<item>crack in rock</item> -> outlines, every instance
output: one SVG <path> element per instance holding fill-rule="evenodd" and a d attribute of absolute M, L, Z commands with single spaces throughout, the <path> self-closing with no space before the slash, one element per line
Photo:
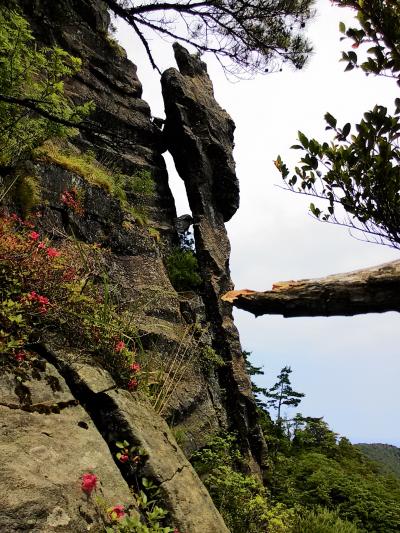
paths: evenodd
<path fill-rule="evenodd" d="M 79 401 L 75 399 L 76 400 L 72 400 L 64 402 L 57 402 L 49 404 L 45 403 L 39 403 L 31 405 L 18 404 L 6 403 L 0 402 L 0 406 L 8 408 L 12 410 L 21 410 L 27 412 L 36 412 L 42 414 L 49 414 L 53 413 L 58 414 L 63 410 L 67 408 L 77 406 L 79 403 Z"/>
<path fill-rule="evenodd" d="M 166 483 L 168 483 L 172 481 L 176 475 L 181 473 L 185 468 L 188 468 L 188 464 L 184 464 L 175 471 L 173 475 L 169 478 L 164 480 L 160 483 L 160 486 L 162 486 Z"/>

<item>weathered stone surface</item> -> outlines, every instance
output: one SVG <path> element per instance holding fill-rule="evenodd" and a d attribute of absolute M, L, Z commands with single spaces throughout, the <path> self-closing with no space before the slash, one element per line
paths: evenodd
<path fill-rule="evenodd" d="M 221 517 L 215 508 L 207 491 L 183 453 L 180 449 L 166 423 L 136 395 L 132 395 L 125 391 L 111 391 L 102 395 L 103 415 L 105 422 L 110 421 L 110 428 L 116 423 L 127 440 L 146 450 L 148 457 L 143 468 L 143 473 L 146 478 L 153 480 L 160 485 L 164 503 L 170 512 L 172 521 L 179 530 L 185 533 L 229 533 Z"/>
<path fill-rule="evenodd" d="M 224 225 L 238 207 L 238 188 L 232 155 L 234 125 L 228 115 L 215 102 L 211 85 L 203 64 L 182 49 L 176 51 L 182 74 L 170 70 L 175 89 L 186 88 L 177 107 L 175 124 L 170 117 L 165 137 L 152 120 L 149 106 L 141 99 L 142 89 L 135 67 L 107 34 L 109 19 L 102 0 L 18 0 L 41 44 L 57 44 L 82 58 L 83 69 L 78 76 L 66 82 L 67 94 L 77 102 L 93 99 L 97 109 L 91 118 L 99 127 L 97 134 L 83 133 L 72 141 L 81 149 L 93 151 L 97 160 L 114 170 L 133 176 L 142 170 L 150 171 L 155 183 L 155 194 L 144 201 L 150 224 L 142 226 L 128 217 L 118 201 L 101 188 L 90 184 L 81 176 L 45 158 L 30 164 L 42 190 L 40 233 L 56 241 L 72 234 L 87 243 L 99 243 L 110 251 L 102 258 L 111 286 L 124 306 L 129 311 L 146 348 L 168 366 L 182 343 L 182 333 L 188 325 L 211 323 L 215 348 L 227 362 L 218 375 L 214 368 L 209 374 L 202 367 L 200 354 L 196 354 L 181 381 L 177 384 L 163 415 L 185 435 L 183 445 L 187 454 L 205 444 L 209 436 L 227 428 L 239 430 L 244 448 L 260 461 L 262 444 L 257 432 L 249 380 L 245 373 L 239 340 L 228 305 L 221 302 L 219 295 L 233 287 L 229 275 L 229 244 Z M 93 470 L 100 479 L 98 492 L 109 505 L 131 505 L 132 501 L 123 473 L 119 472 L 109 451 L 124 429 L 129 437 L 150 452 L 145 473 L 161 484 L 164 499 L 181 533 L 215 533 L 227 531 L 204 488 L 177 446 L 167 427 L 153 411 L 127 393 L 117 391 L 113 380 L 86 351 L 73 349 L 74 339 L 58 339 L 55 331 L 56 349 L 37 349 L 52 365 L 44 361 L 18 385 L 13 374 L 4 375 L 0 383 L 1 432 L 0 437 L 0 531 L 74 532 L 101 529 L 101 518 L 92 498 L 87 499 L 79 487 L 82 473 Z M 178 240 L 174 223 L 176 212 L 162 156 L 166 141 L 172 136 L 176 126 L 177 158 L 181 147 L 185 151 L 179 163 L 181 170 L 193 172 L 185 177 L 195 224 L 196 243 L 205 285 L 204 295 L 177 295 L 168 280 L 163 259 Z M 60 200 L 61 193 L 75 185 L 82 189 L 84 214 L 80 216 L 66 209 Z M 142 206 L 133 193 L 128 193 L 128 201 L 132 207 Z M 150 225 L 160 231 L 161 241 L 150 234 Z M 180 121 L 186 119 L 183 131 Z"/>
<path fill-rule="evenodd" d="M 173 157 L 179 174 L 185 181 L 190 205 L 193 213 L 198 210 L 201 204 L 204 209 L 204 215 L 208 214 L 206 206 L 210 203 L 225 221 L 229 220 L 239 207 L 239 186 L 235 171 L 235 164 L 232 156 L 234 124 L 227 112 L 220 107 L 214 98 L 212 83 L 207 73 L 206 65 L 195 56 L 191 56 L 187 50 L 177 43 L 174 44 L 175 57 L 180 71 L 170 68 L 162 75 L 162 86 L 167 119 L 164 130 L 166 144 Z"/>
<path fill-rule="evenodd" d="M 21 384 L 8 374 L 0 376 L 0 480 L 0 531 L 9 532 L 28 530 L 37 533 L 56 531 L 62 533 L 96 530 L 103 525 L 104 512 L 95 501 L 95 496 L 101 496 L 109 506 L 120 504 L 132 509 L 133 502 L 128 485 L 121 476 L 106 444 L 87 413 L 77 402 L 62 377 L 50 363 L 42 362 L 41 369 L 25 375 L 23 385 L 29 392 L 22 396 L 18 389 Z M 81 490 L 81 475 L 91 471 L 98 476 L 99 486 L 90 498 Z"/>
<path fill-rule="evenodd" d="M 221 385 L 227 392 L 226 406 L 231 426 L 239 432 L 244 449 L 251 452 L 248 457 L 251 468 L 258 470 L 257 463 L 261 463 L 266 448 L 257 423 L 256 407 L 251 392 L 250 381 L 245 369 L 238 333 L 234 325 L 231 310 L 221 299 L 222 295 L 233 288 L 229 270 L 230 245 L 224 223 L 233 215 L 239 205 L 239 192 L 232 154 L 234 125 L 232 120 L 214 99 L 212 83 L 207 73 L 205 64 L 195 55 L 191 55 L 180 44 L 175 44 L 174 49 L 179 72 L 173 68 L 164 72 L 161 79 L 166 114 L 165 135 L 168 148 L 172 154 L 179 174 L 184 181 L 194 222 L 194 234 L 200 269 L 204 282 L 204 297 L 207 319 L 213 327 L 214 348 L 228 363 L 219 373 Z"/>

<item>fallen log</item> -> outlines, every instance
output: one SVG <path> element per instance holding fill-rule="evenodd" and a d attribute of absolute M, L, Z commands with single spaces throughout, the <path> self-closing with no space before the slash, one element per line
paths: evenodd
<path fill-rule="evenodd" d="M 327 277 L 275 283 L 270 291 L 261 292 L 248 290 L 229 291 L 222 296 L 222 300 L 230 303 L 238 308 L 252 313 L 256 316 L 267 314 L 281 315 L 285 317 L 340 316 L 352 316 L 357 314 L 374 313 L 380 313 L 390 311 L 400 311 L 400 260 L 373 267 L 342 274 L 331 275 Z"/>

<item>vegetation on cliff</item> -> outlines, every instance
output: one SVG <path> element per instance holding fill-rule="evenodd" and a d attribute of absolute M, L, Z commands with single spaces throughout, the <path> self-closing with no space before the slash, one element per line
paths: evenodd
<path fill-rule="evenodd" d="M 48 48 L 35 46 L 34 39 L 27 21 L 17 12 L 2 6 L 0 10 L 0 49 L 1 53 L 0 70 L 0 166 L 11 166 L 25 157 L 34 149 L 50 137 L 64 137 L 72 135 L 78 131 L 71 126 L 77 125 L 93 108 L 91 101 L 79 106 L 72 104 L 64 94 L 64 79 L 77 73 L 81 66 L 81 60 L 71 55 L 59 47 Z"/>
<path fill-rule="evenodd" d="M 294 418 L 278 417 L 274 422 L 264 405 L 266 400 L 274 403 L 270 406 L 277 409 L 280 398 L 273 398 L 276 389 L 292 388 L 285 367 L 278 378 L 277 385 L 268 390 L 264 399 L 259 388 L 254 386 L 255 393 L 260 396 L 259 409 L 260 420 L 269 451 L 268 464 L 264 465 L 264 487 L 252 476 L 245 473 L 243 459 L 236 443 L 234 435 L 225 435 L 211 440 L 207 446 L 192 456 L 192 462 L 211 494 L 217 507 L 232 531 L 306 533 L 353 533 L 360 532 L 383 533 L 394 533 L 400 529 L 400 481 L 391 475 L 382 474 L 378 464 L 369 460 L 344 437 L 339 438 L 321 418 L 303 417 L 299 412 Z M 249 371 L 253 375 L 259 371 L 247 360 Z M 299 392 L 286 395 L 297 402 Z"/>

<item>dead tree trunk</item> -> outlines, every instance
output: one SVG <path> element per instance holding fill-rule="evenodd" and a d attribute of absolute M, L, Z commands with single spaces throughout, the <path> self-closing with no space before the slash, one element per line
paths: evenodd
<path fill-rule="evenodd" d="M 247 290 L 231 291 L 225 294 L 221 299 L 231 303 L 236 307 L 252 313 L 256 316 L 267 314 L 279 314 L 285 317 L 314 316 L 348 316 L 367 313 L 379 313 L 389 311 L 400 311 L 400 260 L 370 268 L 342 274 L 333 275 L 322 278 L 280 282 L 273 285 L 272 290 L 263 292 L 259 292 Z"/>

